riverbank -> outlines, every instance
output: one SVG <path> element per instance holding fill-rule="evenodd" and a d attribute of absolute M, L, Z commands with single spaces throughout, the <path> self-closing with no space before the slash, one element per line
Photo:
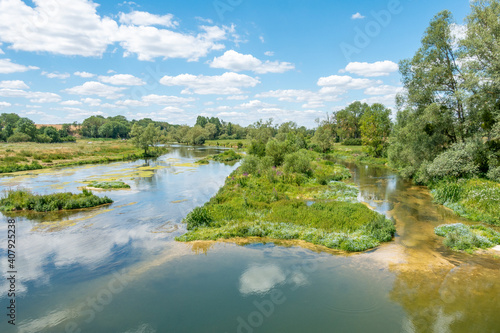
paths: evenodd
<path fill-rule="evenodd" d="M 111 162 L 133 160 L 143 158 L 143 151 L 128 141 L 111 139 L 107 140 L 99 139 L 80 139 L 73 143 L 60 143 L 48 144 L 28 142 L 18 143 L 4 143 L 0 144 L 0 173 L 7 173 L 31 170 L 78 165 L 106 163 Z"/>
<path fill-rule="evenodd" d="M 213 240 L 244 237 L 264 237 L 274 239 L 301 240 L 335 249 L 347 251 L 363 251 L 377 246 L 382 242 L 390 241 L 395 231 L 394 224 L 383 215 L 371 210 L 362 203 L 357 202 L 357 189 L 339 181 L 351 178 L 350 170 L 325 159 L 329 157 L 310 151 L 301 151 L 284 156 L 284 164 L 275 168 L 268 156 L 261 158 L 250 156 L 243 161 L 242 166 L 231 174 L 217 194 L 204 206 L 195 208 L 185 219 L 189 232 L 176 239 L 185 242 L 197 240 Z"/>

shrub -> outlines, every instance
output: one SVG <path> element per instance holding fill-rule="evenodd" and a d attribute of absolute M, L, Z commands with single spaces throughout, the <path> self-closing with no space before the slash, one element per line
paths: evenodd
<path fill-rule="evenodd" d="M 492 168 L 488 171 L 487 176 L 490 179 L 497 182 L 500 182 L 500 167 L 495 167 L 497 168 Z"/>
<path fill-rule="evenodd" d="M 242 158 L 242 156 L 238 154 L 233 150 L 232 149 L 224 152 L 213 157 L 213 160 L 221 162 L 228 162 L 238 160 Z"/>
<path fill-rule="evenodd" d="M 361 146 L 362 144 L 362 139 L 360 138 L 348 138 L 343 141 L 342 144 L 348 146 Z"/>
<path fill-rule="evenodd" d="M 213 218 L 207 208 L 203 207 L 196 207 L 194 210 L 189 213 L 185 219 L 185 221 L 187 224 L 187 228 L 188 230 L 192 230 L 202 226 L 208 226 L 213 222 Z"/>
<path fill-rule="evenodd" d="M 302 173 L 308 175 L 312 174 L 310 159 L 306 152 L 300 151 L 285 156 L 284 169 L 286 172 L 297 173 Z"/>
<path fill-rule="evenodd" d="M 239 169 L 242 172 L 240 173 L 255 174 L 257 171 L 259 166 L 260 160 L 258 157 L 251 155 L 248 156 L 246 156 L 241 165 Z"/>
<path fill-rule="evenodd" d="M 40 143 L 50 143 L 52 142 L 52 138 L 46 134 L 44 133 L 42 134 L 36 135 L 36 141 Z"/>
<path fill-rule="evenodd" d="M 22 142 L 27 142 L 31 141 L 31 137 L 28 135 L 24 133 L 18 133 L 20 132 L 16 133 L 15 133 L 9 137 L 8 136 L 7 142 L 11 143 Z"/>
<path fill-rule="evenodd" d="M 447 177 L 452 177 L 459 178 L 464 177 L 471 178 L 480 175 L 482 169 L 484 170 L 484 164 L 487 160 L 484 155 L 484 145 L 475 140 L 470 140 L 463 143 L 457 143 L 453 145 L 446 151 L 437 156 L 430 165 L 427 166 L 427 172 L 429 176 L 434 179 L 441 179 Z"/>

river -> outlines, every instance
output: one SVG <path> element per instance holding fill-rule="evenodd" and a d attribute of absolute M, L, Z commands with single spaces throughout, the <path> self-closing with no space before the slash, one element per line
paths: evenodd
<path fill-rule="evenodd" d="M 79 190 L 85 180 L 109 180 L 121 177 L 132 189 L 98 193 L 112 198 L 115 202 L 109 206 L 69 213 L 16 215 L 16 326 L 9 325 L 7 316 L 1 313 L 0 332 L 121 332 L 125 333 L 186 332 L 500 332 L 500 282 L 500 259 L 492 254 L 469 255 L 449 251 L 432 231 L 436 225 L 462 221 L 450 211 L 433 203 L 427 189 L 404 181 L 388 168 L 346 164 L 353 174 L 352 182 L 360 188 L 360 200 L 396 221 L 397 233 L 394 241 L 362 254 L 341 254 L 311 246 L 301 246 L 291 243 L 251 243 L 245 244 L 202 242 L 187 244 L 175 242 L 174 238 L 186 231 L 181 219 L 193 208 L 202 204 L 215 194 L 235 167 L 212 162 L 208 165 L 192 164 L 196 159 L 218 152 L 217 148 L 193 148 L 177 146 L 156 161 L 139 161 L 26 172 L 0 178 L 0 190 L 21 186 L 39 193 Z M 0 283 L 0 301 L 2 312 L 7 313 L 9 283 L 7 279 L 7 222 L 0 225 L 0 264 L 4 278 Z"/>

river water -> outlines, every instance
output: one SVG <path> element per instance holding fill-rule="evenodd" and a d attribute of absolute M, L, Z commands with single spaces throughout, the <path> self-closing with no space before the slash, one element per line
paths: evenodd
<path fill-rule="evenodd" d="M 175 242 L 174 237 L 186 232 L 181 220 L 191 209 L 202 204 L 215 194 L 226 178 L 236 167 L 213 162 L 199 166 L 192 163 L 197 159 L 219 151 L 215 148 L 172 147 L 169 153 L 154 161 L 140 161 L 27 172 L 0 178 L 0 189 L 23 187 L 41 193 L 78 190 L 84 180 L 104 180 L 121 179 L 131 185 L 131 189 L 98 193 L 112 198 L 115 202 L 109 206 L 69 213 L 16 215 L 16 326 L 7 324 L 8 289 L 7 234 L 7 216 L 0 225 L 0 267 L 4 278 L 0 281 L 1 332 L 246 332 L 500 332 L 500 258 L 490 253 L 476 255 L 460 254 L 447 250 L 432 230 L 436 225 L 462 221 L 450 211 L 433 203 L 426 188 L 412 185 L 385 168 L 347 164 L 353 174 L 352 183 L 360 188 L 360 199 L 376 210 L 396 220 L 397 234 L 394 241 L 362 254 L 342 254 L 305 244 L 260 242 L 242 244 L 203 242 L 188 244 Z"/>

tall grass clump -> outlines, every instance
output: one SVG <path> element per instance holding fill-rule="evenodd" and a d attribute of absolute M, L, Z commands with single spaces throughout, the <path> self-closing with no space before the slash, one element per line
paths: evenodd
<path fill-rule="evenodd" d="M 0 211 L 14 211 L 29 210 L 39 212 L 88 208 L 110 203 L 114 202 L 110 198 L 93 195 L 91 191 L 84 189 L 83 188 L 82 193 L 74 194 L 69 192 L 44 195 L 40 195 L 34 194 L 26 190 L 8 190 L 0 200 Z"/>
<path fill-rule="evenodd" d="M 479 221 L 495 225 L 500 225 L 500 186 L 497 182 L 480 179 L 448 179 L 430 185 L 432 194 L 435 202 L 443 205 L 453 210 L 459 215 L 475 221 Z"/>
<path fill-rule="evenodd" d="M 438 236 L 445 237 L 444 241 L 444 245 L 456 251 L 464 251 L 471 252 L 478 249 L 485 249 L 493 247 L 496 245 L 500 244 L 500 233 L 480 225 L 473 226 L 469 226 L 459 223 L 454 224 L 441 225 L 435 228 L 435 232 Z"/>

